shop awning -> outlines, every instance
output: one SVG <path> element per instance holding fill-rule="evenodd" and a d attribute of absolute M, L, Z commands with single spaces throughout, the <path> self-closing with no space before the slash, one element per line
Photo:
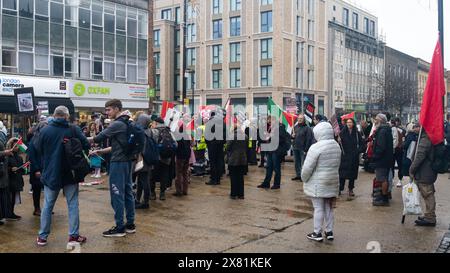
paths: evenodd
<path fill-rule="evenodd" d="M 66 106 L 71 114 L 75 113 L 74 105 L 70 98 L 62 98 L 40 97 L 35 97 L 36 104 L 40 101 L 48 101 L 49 111 L 50 114 L 54 112 L 55 108 L 59 106 Z M 16 104 L 14 100 L 14 96 L 0 96 L 0 113 L 7 113 L 16 114 Z"/>

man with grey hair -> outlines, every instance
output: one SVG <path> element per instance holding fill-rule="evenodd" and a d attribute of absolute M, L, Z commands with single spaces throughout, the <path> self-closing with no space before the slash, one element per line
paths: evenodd
<path fill-rule="evenodd" d="M 85 151 L 88 151 L 90 146 L 87 139 L 82 133 L 79 127 L 69 126 L 69 110 L 64 106 L 58 106 L 54 112 L 53 119 L 48 126 L 42 129 L 37 145 L 40 152 L 41 165 L 42 167 L 41 181 L 44 186 L 44 206 L 41 215 L 41 222 L 39 234 L 37 241 L 37 246 L 43 246 L 47 245 L 47 239 L 50 233 L 52 212 L 58 196 L 61 189 L 63 189 L 67 202 L 69 218 L 69 244 L 73 245 L 85 243 L 87 239 L 79 234 L 79 208 L 78 199 L 79 185 L 73 175 L 64 153 L 64 140 L 69 139 L 76 138 L 80 140 Z"/>
<path fill-rule="evenodd" d="M 386 115 L 382 114 L 377 114 L 375 121 L 376 131 L 374 136 L 373 145 L 373 159 L 375 166 L 376 180 L 376 184 L 381 186 L 381 194 L 374 195 L 373 206 L 389 206 L 389 181 L 388 183 L 390 169 L 393 161 L 393 139 L 391 127 L 388 124 Z"/>

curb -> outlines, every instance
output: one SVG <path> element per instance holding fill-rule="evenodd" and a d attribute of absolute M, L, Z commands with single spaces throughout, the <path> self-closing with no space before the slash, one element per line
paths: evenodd
<path fill-rule="evenodd" d="M 436 251 L 436 253 L 442 254 L 445 253 L 450 253 L 450 231 L 444 235 L 444 236 L 440 244 L 440 245 Z"/>

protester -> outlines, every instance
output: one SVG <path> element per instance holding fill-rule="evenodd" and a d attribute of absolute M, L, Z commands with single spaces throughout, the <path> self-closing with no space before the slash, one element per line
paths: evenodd
<path fill-rule="evenodd" d="M 135 209 L 149 209 L 150 191 L 150 178 L 153 166 L 147 164 L 143 159 L 141 154 L 137 162 L 142 161 L 143 165 L 142 169 L 137 172 L 137 183 L 136 198 L 136 202 Z M 141 113 L 137 118 L 137 123 L 145 130 L 146 138 L 151 138 L 151 131 L 150 126 L 152 121 L 151 116 Z M 147 140 L 144 145 L 150 145 Z M 140 201 L 143 193 L 143 202 Z"/>
<path fill-rule="evenodd" d="M 405 141 L 403 149 L 402 170 L 402 174 L 405 174 L 405 176 L 409 176 L 409 170 L 411 166 L 412 162 L 413 158 L 414 160 L 415 150 L 417 145 L 418 137 L 420 130 L 420 125 L 418 124 L 414 124 L 408 131 Z M 410 179 L 414 179 L 411 176 Z"/>
<path fill-rule="evenodd" d="M 258 167 L 260 168 L 264 168 L 266 162 L 267 152 L 262 150 L 262 145 L 267 143 L 268 137 L 269 139 L 268 132 L 270 131 L 271 125 L 271 120 L 270 118 L 262 117 L 262 118 L 258 120 L 260 121 L 257 132 L 257 136 L 258 148 L 260 151 L 260 163 Z"/>
<path fill-rule="evenodd" d="M 4 224 L 2 220 L 7 217 L 11 209 L 10 199 L 10 195 L 8 190 L 9 182 L 8 168 L 7 157 L 12 155 L 13 152 L 10 150 L 6 150 L 7 138 L 7 131 L 3 123 L 0 120 L 0 225 Z"/>
<path fill-rule="evenodd" d="M 248 139 L 247 157 L 248 163 L 249 166 L 257 165 L 257 151 L 256 153 L 257 147 L 257 138 L 254 138 L 254 134 L 258 133 L 257 132 L 257 121 L 258 120 L 254 119 L 250 122 L 249 126 L 246 127 L 245 132 L 246 135 Z"/>
<path fill-rule="evenodd" d="M 87 239 L 79 234 L 79 213 L 78 198 L 79 188 L 78 183 L 74 178 L 69 165 L 65 158 L 63 138 L 76 138 L 80 140 L 85 151 L 89 150 L 89 143 L 78 127 L 69 127 L 69 110 L 64 106 L 58 106 L 54 112 L 54 120 L 49 123 L 49 125 L 42 129 L 36 145 L 42 157 L 42 173 L 41 180 L 44 187 L 44 205 L 41 217 L 41 225 L 37 242 L 38 246 L 43 246 L 47 245 L 47 240 L 50 233 L 52 214 L 53 209 L 61 189 L 63 189 L 67 202 L 69 218 L 69 243 L 85 243 Z"/>
<path fill-rule="evenodd" d="M 151 191 L 150 196 L 150 200 L 156 200 L 156 182 L 159 181 L 160 183 L 160 190 L 159 199 L 162 201 L 166 200 L 165 193 L 169 184 L 170 176 L 170 168 L 172 157 L 175 153 L 177 146 L 176 142 L 173 135 L 170 131 L 170 128 L 166 126 L 163 119 L 159 117 L 153 122 L 151 131 L 154 141 L 160 146 L 165 146 L 164 151 L 160 150 L 160 160 L 158 164 L 154 169 L 156 171 L 152 173 L 150 188 Z M 169 144 L 173 147 L 167 147 L 166 144 Z M 173 148 L 175 150 L 169 150 Z"/>
<path fill-rule="evenodd" d="M 389 181 L 388 181 L 393 159 L 393 141 L 392 130 L 388 123 L 386 115 L 382 114 L 378 114 L 375 120 L 376 132 L 374 136 L 373 145 L 373 161 L 375 165 L 376 181 L 376 185 L 380 185 L 378 186 L 381 187 L 381 195 L 375 195 L 373 203 L 374 206 L 389 206 Z"/>
<path fill-rule="evenodd" d="M 220 185 L 220 180 L 223 173 L 224 148 L 225 140 L 225 136 L 223 133 L 225 129 L 225 125 L 220 115 L 216 115 L 215 111 L 211 113 L 211 118 L 206 125 L 206 132 L 210 134 L 210 136 L 206 136 L 206 142 L 208 150 L 208 154 L 210 165 L 210 180 L 205 185 Z M 220 124 L 222 126 L 217 126 Z"/>
<path fill-rule="evenodd" d="M 339 190 L 339 173 L 338 171 L 341 159 L 341 150 L 334 138 L 334 132 L 332 126 L 328 123 L 324 122 L 316 125 L 314 129 L 314 135 L 317 142 L 310 149 L 307 155 L 303 166 L 302 175 L 304 183 L 304 191 L 307 196 L 311 197 L 314 208 L 314 232 L 307 235 L 308 239 L 319 242 L 323 242 L 322 229 L 322 224 L 325 223 L 325 238 L 330 241 L 334 240 L 334 207 Z"/>
<path fill-rule="evenodd" d="M 269 130 L 270 137 L 267 142 L 272 146 L 278 147 L 272 151 L 267 151 L 267 162 L 266 175 L 263 183 L 258 186 L 258 188 L 266 189 L 270 188 L 270 183 L 272 179 L 273 173 L 275 171 L 274 183 L 271 189 L 276 190 L 280 189 L 281 185 L 281 158 L 285 153 L 288 149 L 285 148 L 289 145 L 290 148 L 290 135 L 286 131 L 285 124 L 279 123 L 275 117 L 270 117 L 271 123 L 270 121 L 271 126 Z M 287 133 L 289 139 L 285 138 Z M 279 143 L 274 143 L 277 139 Z"/>
<path fill-rule="evenodd" d="M 28 166 L 25 166 L 22 158 L 19 154 L 19 148 L 18 144 L 19 139 L 15 138 L 11 138 L 7 143 L 7 149 L 12 151 L 12 155 L 8 156 L 7 160 L 8 164 L 8 168 L 9 184 L 8 190 L 10 195 L 10 200 L 11 209 L 8 216 L 7 215 L 7 220 L 14 220 L 12 221 L 20 220 L 22 217 L 15 214 L 14 208 L 16 204 L 16 200 L 21 200 L 20 196 L 20 192 L 22 192 L 24 187 L 24 183 L 23 176 L 25 173 L 25 169 Z"/>
<path fill-rule="evenodd" d="M 417 149 L 416 155 L 412 163 L 409 171 L 410 175 L 414 180 L 418 187 L 422 197 L 425 202 L 425 212 L 423 217 L 419 217 L 415 222 L 417 226 L 436 227 L 436 212 L 435 187 L 434 185 L 437 179 L 438 175 L 432 168 L 432 166 L 434 155 L 434 149 L 429 137 L 425 130 L 422 130 Z"/>
<path fill-rule="evenodd" d="M 206 126 L 204 125 L 202 117 L 199 115 L 197 119 L 198 124 L 202 124 L 195 128 L 196 131 L 194 145 L 193 149 L 196 161 L 194 162 L 192 175 L 195 176 L 204 176 L 206 173 L 207 161 L 205 156 L 206 152 L 207 146 L 204 134 L 205 134 L 205 130 Z"/>
<path fill-rule="evenodd" d="M 348 196 L 351 198 L 355 197 L 354 191 L 355 185 L 355 180 L 357 180 L 359 171 L 359 164 L 360 154 L 365 151 L 365 147 L 362 135 L 357 131 L 355 120 L 350 118 L 346 120 L 346 127 L 340 132 L 339 138 L 342 149 L 341 164 L 339 168 L 339 180 L 340 182 L 339 195 L 341 195 L 345 188 L 345 184 L 346 180 L 349 180 L 348 191 Z"/>
<path fill-rule="evenodd" d="M 189 131 L 186 125 L 189 120 L 189 116 L 183 116 L 184 122 L 182 122 L 179 130 L 181 138 L 178 141 L 177 149 L 176 154 L 176 179 L 175 183 L 176 191 L 173 196 L 180 197 L 184 195 L 188 195 L 188 188 L 190 181 L 190 159 L 192 150 L 191 147 L 191 136 L 189 135 Z"/>
<path fill-rule="evenodd" d="M 111 204 L 113 208 L 115 221 L 116 226 L 102 233 L 104 237 L 123 237 L 127 234 L 131 234 L 136 232 L 135 219 L 135 199 L 133 194 L 131 174 L 132 174 L 132 164 L 133 156 L 129 154 L 127 134 L 128 128 L 128 122 L 130 117 L 127 113 L 123 113 L 122 104 L 121 100 L 113 99 L 105 103 L 105 109 L 106 113 L 110 119 L 114 120 L 107 129 L 105 129 L 94 138 L 89 140 L 97 143 L 101 143 L 108 137 L 111 142 L 111 147 L 101 150 L 94 151 L 97 154 L 111 153 L 110 172 L 109 181 L 111 200 Z M 127 224 L 124 224 L 124 212 L 126 215 Z"/>
<path fill-rule="evenodd" d="M 300 114 L 298 117 L 298 121 L 294 128 L 293 132 L 293 136 L 292 136 L 294 140 L 293 145 L 294 159 L 295 165 L 296 177 L 291 180 L 295 181 L 302 181 L 301 174 L 303 162 L 304 162 L 306 155 L 314 140 L 313 133 L 312 129 L 307 125 L 304 115 Z"/>
<path fill-rule="evenodd" d="M 396 133 L 395 143 L 394 150 L 394 158 L 392 170 L 393 170 L 393 177 L 395 177 L 395 165 L 397 162 L 398 170 L 398 180 L 396 186 L 400 188 L 403 187 L 403 173 L 402 169 L 403 163 L 402 164 L 403 156 L 403 151 L 406 132 L 405 131 L 401 126 L 401 122 L 400 118 L 394 118 L 392 124 L 393 134 Z"/>
<path fill-rule="evenodd" d="M 231 186 L 230 195 L 230 199 L 244 199 L 244 174 L 247 167 L 247 156 L 244 151 L 248 148 L 247 147 L 248 138 L 237 123 L 234 123 L 232 130 L 232 140 L 228 140 L 226 145 L 227 149 L 228 162 L 228 166 L 230 173 Z"/>

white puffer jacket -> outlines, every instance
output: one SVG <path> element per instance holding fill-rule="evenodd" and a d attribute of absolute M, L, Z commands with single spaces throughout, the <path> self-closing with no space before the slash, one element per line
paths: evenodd
<path fill-rule="evenodd" d="M 302 169 L 302 179 L 304 182 L 304 193 L 308 196 L 316 198 L 333 198 L 338 196 L 339 190 L 339 169 L 341 158 L 341 150 L 339 145 L 334 139 L 334 133 L 331 124 L 324 122 L 317 125 L 314 129 L 314 136 L 317 141 L 309 150 Z"/>

